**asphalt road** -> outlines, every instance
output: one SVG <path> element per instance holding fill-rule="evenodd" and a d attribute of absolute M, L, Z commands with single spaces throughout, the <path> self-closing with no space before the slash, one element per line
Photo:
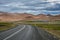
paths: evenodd
<path fill-rule="evenodd" d="M 5 31 L 0 33 L 0 40 L 59 40 L 59 39 L 47 32 L 41 29 L 39 29 L 30 25 L 20 25 L 15 28 Z"/>

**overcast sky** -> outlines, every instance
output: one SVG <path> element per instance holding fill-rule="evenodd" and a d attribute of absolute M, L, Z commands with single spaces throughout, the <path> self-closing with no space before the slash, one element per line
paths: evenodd
<path fill-rule="evenodd" d="M 0 0 L 0 11 L 9 12 L 23 12 L 24 13 L 25 12 L 33 14 L 38 14 L 42 13 L 47 14 L 55 14 L 53 15 L 58 14 L 60 14 L 60 0 Z"/>

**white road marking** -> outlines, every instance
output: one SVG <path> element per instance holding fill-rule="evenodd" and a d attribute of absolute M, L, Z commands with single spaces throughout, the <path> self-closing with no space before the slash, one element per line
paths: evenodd
<path fill-rule="evenodd" d="M 16 32 L 15 32 L 9 36 L 2 40 L 6 40 L 10 38 L 16 34 L 23 30 L 26 26 L 24 24 L 24 27 L 19 30 Z"/>

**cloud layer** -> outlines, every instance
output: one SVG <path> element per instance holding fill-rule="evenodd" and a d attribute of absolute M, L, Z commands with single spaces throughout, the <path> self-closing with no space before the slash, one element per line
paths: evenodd
<path fill-rule="evenodd" d="M 0 0 L 0 11 L 11 12 L 25 12 L 35 14 L 43 13 L 48 14 L 60 14 L 60 0 Z"/>

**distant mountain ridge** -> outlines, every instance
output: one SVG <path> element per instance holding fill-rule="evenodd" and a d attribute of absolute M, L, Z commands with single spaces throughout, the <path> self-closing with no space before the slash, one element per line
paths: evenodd
<path fill-rule="evenodd" d="M 55 15 L 55 16 L 48 14 L 49 15 L 41 14 L 36 15 L 25 13 L 10 13 L 4 12 L 0 12 L 0 21 L 16 21 L 25 20 L 23 21 L 27 20 L 31 20 L 36 21 L 36 20 L 43 21 L 53 21 L 60 20 L 60 15 Z"/>

